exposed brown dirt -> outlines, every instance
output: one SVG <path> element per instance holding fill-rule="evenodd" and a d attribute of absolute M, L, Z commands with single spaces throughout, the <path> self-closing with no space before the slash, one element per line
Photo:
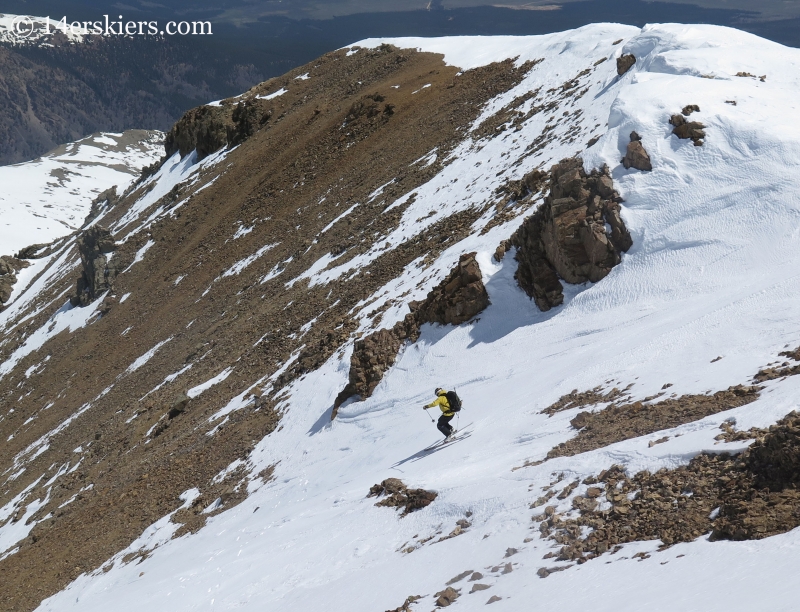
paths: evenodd
<path fill-rule="evenodd" d="M 642 436 L 660 430 L 672 428 L 690 422 L 755 401 L 759 395 L 760 387 L 748 387 L 739 385 L 710 395 L 686 395 L 649 404 L 639 401 L 621 405 L 614 404 L 603 410 L 595 413 L 581 412 L 570 422 L 579 432 L 575 437 L 555 447 L 548 452 L 547 458 L 570 456 L 596 449 L 624 440 Z"/>
<path fill-rule="evenodd" d="M 585 495 L 573 498 L 573 507 L 581 511 L 578 519 L 561 517 L 549 506 L 543 515 L 537 516 L 542 534 L 563 546 L 555 556 L 560 560 L 573 560 L 582 563 L 625 542 L 660 539 L 665 546 L 693 540 L 709 532 L 711 541 L 725 539 L 742 540 L 759 539 L 786 532 L 800 524 L 800 417 L 795 411 L 770 428 L 768 433 L 738 456 L 701 454 L 686 465 L 673 470 L 662 469 L 655 473 L 641 472 L 629 478 L 621 467 L 615 466 L 586 481 L 590 486 Z M 608 502 L 610 507 L 598 509 L 598 502 Z M 581 530 L 587 526 L 592 530 L 584 537 Z"/>
<path fill-rule="evenodd" d="M 83 572 L 92 570 L 136 538 L 146 526 L 180 506 L 179 494 L 196 486 L 210 503 L 220 496 L 213 478 L 277 427 L 276 394 L 291 381 L 319 366 L 346 342 L 357 324 L 346 313 L 424 253 L 436 256 L 469 232 L 484 210 L 467 210 L 432 226 L 353 275 L 339 280 L 333 297 L 327 285 L 310 286 L 305 280 L 285 286 L 327 253 L 341 253 L 336 265 L 368 250 L 397 225 L 405 207 L 385 208 L 442 169 L 440 160 L 424 168 L 412 163 L 438 146 L 441 160 L 472 123 L 486 100 L 519 82 L 525 72 L 510 61 L 462 73 L 442 62 L 442 56 L 384 47 L 351 55 L 338 51 L 253 89 L 248 96 L 265 95 L 284 87 L 289 91 L 260 109 L 270 116 L 218 166 L 205 171 L 196 185 L 180 185 L 141 215 L 143 220 L 159 206 L 172 207 L 189 198 L 179 209 L 119 245 L 113 256 L 122 270 L 149 239 L 155 243 L 141 262 L 117 276 L 113 284 L 117 295 L 132 294 L 124 303 L 112 302 L 83 330 L 63 333 L 20 362 L 13 371 L 0 380 L 0 401 L 16 409 L 0 422 L 2 439 L 15 435 L 0 451 L 1 471 L 11 466 L 14 457 L 88 403 L 90 407 L 49 441 L 49 449 L 25 464 L 26 471 L 0 489 L 0 506 L 45 473 L 25 503 L 47 493 L 42 484 L 61 466 L 83 460 L 76 472 L 58 478 L 42 515 L 54 510 L 54 517 L 37 525 L 17 553 L 0 562 L 0 609 L 28 611 Z M 72 271 L 44 291 L 25 314 L 35 315 L 5 332 L 0 357 L 5 359 L 62 306 L 78 275 L 78 252 L 73 248 L 67 259 Z M 230 400 L 296 356 L 266 395 L 263 406 L 237 410 L 209 437 L 209 418 Z M 172 418 L 168 418 L 175 395 L 212 378 L 233 363 L 235 369 L 224 382 L 208 389 Z M 109 228 L 148 187 L 141 184 L 122 196 L 103 221 Z M 222 277 L 223 272 L 268 243 L 277 245 L 240 273 Z M 132 362 L 158 343 L 171 338 L 145 365 L 133 372 L 126 371 Z M 322 235 L 318 232 L 356 202 L 362 204 Z M 191 364 L 191 369 L 156 391 L 166 375 Z M 61 510 L 56 507 L 89 484 L 94 485 Z M 236 240 L 230 239 L 241 223 L 255 228 Z M 46 366 L 26 379 L 24 372 L 49 356 Z M 370 193 L 392 180 L 380 197 L 368 202 Z M 200 524 L 181 512 L 187 531 Z M 114 234 L 118 241 L 135 227 L 131 223 Z M 283 270 L 277 277 L 261 282 L 270 270 Z M 201 192 L 195 190 L 214 177 L 218 180 Z M 233 490 L 222 507 L 237 502 Z M 309 80 L 294 79 L 309 71 Z"/>

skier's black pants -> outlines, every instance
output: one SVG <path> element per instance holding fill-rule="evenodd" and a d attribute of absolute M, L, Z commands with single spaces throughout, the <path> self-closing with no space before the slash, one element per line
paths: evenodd
<path fill-rule="evenodd" d="M 437 427 L 441 433 L 442 432 L 445 437 L 451 434 L 454 428 L 448 423 L 453 419 L 455 415 L 447 416 L 443 414 L 438 418 Z"/>

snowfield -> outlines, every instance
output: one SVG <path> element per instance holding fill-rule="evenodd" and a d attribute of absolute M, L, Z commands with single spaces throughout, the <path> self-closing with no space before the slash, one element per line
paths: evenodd
<path fill-rule="evenodd" d="M 163 133 L 149 130 L 130 130 L 123 133 L 99 133 L 59 147 L 38 159 L 14 165 L 0 167 L 0 199 L 0 255 L 11 255 L 32 244 L 48 243 L 81 227 L 90 209 L 92 201 L 102 192 L 115 185 L 120 196 L 138 176 L 143 168 L 158 160 L 162 153 Z"/>
<path fill-rule="evenodd" d="M 576 434 L 570 423 L 578 408 L 548 416 L 541 411 L 569 391 L 629 386 L 634 400 L 656 395 L 669 382 L 668 394 L 707 393 L 746 383 L 781 351 L 800 345 L 800 52 L 735 30 L 713 26 L 598 24 L 563 33 L 526 37 L 367 40 L 352 47 L 373 47 L 383 43 L 445 54 L 445 61 L 464 70 L 507 58 L 523 61 L 544 58 L 518 86 L 490 101 L 482 115 L 488 117 L 528 90 L 555 88 L 596 63 L 600 66 L 555 132 L 560 137 L 535 155 L 525 150 L 547 125 L 544 113 L 478 144 L 469 134 L 404 212 L 399 227 L 380 246 L 338 267 L 329 254 L 312 266 L 311 282 L 331 285 L 433 223 L 490 197 L 500 183 L 580 152 L 587 170 L 609 164 L 634 245 L 607 277 L 595 285 L 564 286 L 565 304 L 542 314 L 516 284 L 513 251 L 498 263 L 490 256 L 522 219 L 470 237 L 446 250 L 429 269 L 410 265 L 374 298 L 419 299 L 444 276 L 460 253 L 475 250 L 492 303 L 475 321 L 458 327 L 425 325 L 418 343 L 407 346 L 368 401 L 345 403 L 331 423 L 332 401 L 347 382 L 351 345 L 289 387 L 280 428 L 260 442 L 245 462 L 252 476 L 246 501 L 213 517 L 198 533 L 172 539 L 179 526 L 164 517 L 106 563 L 42 603 L 39 610 L 53 612 L 247 610 L 380 612 L 400 607 L 409 595 L 421 595 L 411 610 L 428 611 L 449 580 L 468 570 L 481 572 L 487 589 L 472 593 L 466 578 L 452 585 L 461 591 L 453 611 L 483 610 L 489 599 L 496 611 L 543 610 L 613 612 L 796 610 L 796 577 L 800 569 L 800 530 L 756 541 L 709 542 L 706 537 L 658 551 L 660 541 L 639 542 L 541 579 L 537 569 L 570 565 L 541 557 L 559 546 L 540 537 L 531 503 L 552 485 L 557 489 L 619 463 L 630 473 L 682 465 L 701 452 L 740 452 L 749 442 L 715 442 L 724 419 L 736 417 L 738 429 L 768 426 L 799 406 L 800 376 L 769 382 L 756 402 L 667 430 L 516 470 Z M 442 437 L 420 407 L 432 400 L 435 387 L 455 388 L 464 401 L 457 441 L 432 452 L 423 450 Z M 434 503 L 405 517 L 365 497 L 372 485 L 390 477 L 439 493 Z M 151 180 L 157 184 L 115 229 L 132 234 L 149 223 L 139 216 L 161 195 L 194 172 L 174 158 Z M 700 148 L 673 135 L 669 116 L 694 103 L 708 135 Z M 634 129 L 651 157 L 653 172 L 624 169 L 620 161 Z M 619 78 L 614 59 L 629 52 L 638 58 L 634 68 Z M 190 393 L 198 394 L 226 379 L 235 363 Z M 406 313 L 399 307 L 387 310 L 379 326 L 389 327 Z M 8 523 L 0 527 L 0 540 L 11 554 L 18 538 L 5 535 Z M 244 405 L 244 394 L 219 411 L 218 420 Z M 437 543 L 466 518 L 471 525 L 460 535 Z M 559 512 L 570 512 L 571 497 L 551 500 Z M 274 465 L 274 478 L 266 483 L 255 475 Z M 190 488 L 181 498 L 187 507 L 198 493 Z M 375 303 L 370 300 L 359 314 L 363 321 Z"/>

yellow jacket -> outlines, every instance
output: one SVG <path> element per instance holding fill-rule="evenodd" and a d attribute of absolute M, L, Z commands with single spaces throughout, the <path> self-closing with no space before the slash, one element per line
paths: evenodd
<path fill-rule="evenodd" d="M 440 408 L 444 416 L 454 416 L 455 413 L 450 410 L 450 406 L 446 396 L 446 391 L 442 389 L 434 401 L 427 405 L 427 408 L 432 408 L 438 405 Z"/>

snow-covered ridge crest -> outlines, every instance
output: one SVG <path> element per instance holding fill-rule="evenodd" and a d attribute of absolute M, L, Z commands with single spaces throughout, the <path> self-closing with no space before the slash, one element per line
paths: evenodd
<path fill-rule="evenodd" d="M 368 400 L 343 405 L 335 422 L 329 422 L 331 404 L 347 378 L 352 337 L 323 364 L 279 390 L 280 429 L 259 440 L 252 451 L 220 471 L 220 478 L 243 468 L 248 497 L 192 535 L 171 540 L 175 525 L 164 518 L 148 527 L 130 547 L 41 604 L 40 610 L 188 610 L 226 606 L 257 609 L 374 611 L 398 608 L 410 594 L 423 596 L 411 610 L 430 610 L 447 583 L 460 591 L 453 610 L 520 610 L 534 601 L 544 609 L 640 610 L 709 609 L 761 609 L 767 596 L 774 610 L 794 605 L 789 578 L 798 571 L 798 530 L 755 542 L 690 542 L 659 552 L 659 540 L 638 542 L 580 565 L 542 558 L 557 551 L 530 518 L 544 512 L 542 496 L 566 517 L 576 496 L 589 492 L 583 480 L 616 463 L 631 473 L 681 466 L 702 451 L 741 451 L 750 441 L 715 441 L 724 420 L 735 418 L 739 429 L 768 426 L 796 407 L 800 376 L 768 382 L 757 401 L 657 432 L 538 464 L 553 447 L 577 435 L 570 423 L 579 407 L 549 416 L 541 410 L 572 390 L 627 388 L 634 399 L 703 393 L 745 383 L 783 350 L 800 345 L 800 307 L 798 213 L 800 133 L 788 120 L 800 90 L 791 73 L 798 53 L 725 28 L 669 25 L 638 28 L 603 24 L 548 36 L 507 39 L 391 40 L 392 44 L 444 53 L 446 60 L 462 69 L 505 58 L 542 59 L 517 85 L 490 100 L 481 111 L 480 124 L 526 93 L 541 90 L 519 112 L 544 107 L 520 124 L 484 132 L 472 126 L 427 181 L 384 205 L 403 207 L 394 226 L 354 257 L 347 252 L 360 236 L 344 243 L 342 257 L 295 246 L 291 263 L 278 244 L 235 274 L 222 277 L 230 265 L 268 245 L 266 213 L 225 220 L 225 240 L 252 226 L 226 248 L 251 248 L 201 276 L 203 259 L 164 272 L 155 290 L 167 301 L 175 284 L 205 305 L 204 289 L 215 300 L 214 319 L 202 322 L 204 342 L 242 313 L 247 318 L 284 296 L 285 284 L 315 268 L 313 291 L 338 300 L 337 285 L 436 224 L 474 208 L 484 211 L 469 232 L 430 261 L 414 260 L 352 309 L 361 331 L 388 326 L 404 316 L 407 302 L 424 296 L 462 252 L 476 251 L 491 304 L 476 321 L 456 327 L 424 327 L 419 342 L 407 347 Z M 623 214 L 635 245 L 602 282 L 566 287 L 564 306 L 541 314 L 516 285 L 513 252 L 499 262 L 491 259 L 496 247 L 522 220 L 517 218 L 489 227 L 496 211 L 492 194 L 501 183 L 579 153 L 587 170 L 607 164 L 624 199 Z M 177 336 L 136 372 L 154 368 L 153 381 L 194 375 L 207 355 L 214 368 L 200 398 L 216 397 L 225 429 L 245 413 L 251 388 L 275 383 L 278 378 L 203 344 L 154 369 L 181 339 Z M 117 227 L 142 242 L 134 273 L 156 263 L 153 252 L 172 257 L 154 233 L 173 218 L 164 199 L 171 193 L 189 228 L 191 207 L 177 187 L 194 185 L 190 159 L 172 159 L 142 189 L 150 188 Z M 455 387 L 465 402 L 458 441 L 431 454 L 423 450 L 440 436 L 421 409 L 437 386 Z M 372 485 L 391 476 L 438 493 L 435 503 L 404 518 L 364 497 Z M 669 117 L 694 104 L 708 136 L 700 147 L 673 135 Z M 326 235 L 362 212 L 343 200 L 334 202 L 307 238 Z M 619 163 L 634 130 L 652 159 L 652 172 L 628 171 Z M 263 293 L 258 282 L 274 254 L 291 267 Z M 181 334 L 197 327 L 192 307 L 157 310 L 181 321 Z M 290 365 L 315 318 L 264 344 L 296 337 L 299 348 L 281 367 Z M 637 54 L 636 66 L 620 77 L 613 60 L 624 53 Z M 119 417 L 146 431 L 146 415 L 126 406 Z M 238 169 L 221 163 L 236 156 L 218 156 L 217 186 Z M 575 95 L 560 96 L 558 89 L 586 70 Z M 196 508 L 198 515 L 226 507 L 221 495 Z M 423 80 L 413 88 L 415 98 L 442 94 Z M 219 441 L 226 431 L 198 418 L 208 438 Z M 255 308 L 236 310 L 254 284 L 258 290 Z M 381 203 L 386 176 L 363 192 Z M 542 581 L 536 571 L 544 567 L 563 569 Z M 198 492 L 189 488 L 182 497 L 185 511 Z M 551 132 L 555 136 L 538 149 L 528 146 Z M 275 465 L 271 482 L 254 477 Z M 246 388 L 218 391 L 237 378 Z M 304 220 L 293 208 L 290 228 Z M 158 344 L 149 339 L 138 355 Z"/>
<path fill-rule="evenodd" d="M 67 24 L 63 21 L 54 20 L 48 17 L 25 15 L 6 14 L 0 13 L 0 43 L 22 46 L 33 45 L 48 45 L 53 44 L 54 40 L 59 37 L 69 43 L 83 43 L 87 36 L 87 32 L 81 24 L 78 28 L 73 28 L 71 24 Z"/>

